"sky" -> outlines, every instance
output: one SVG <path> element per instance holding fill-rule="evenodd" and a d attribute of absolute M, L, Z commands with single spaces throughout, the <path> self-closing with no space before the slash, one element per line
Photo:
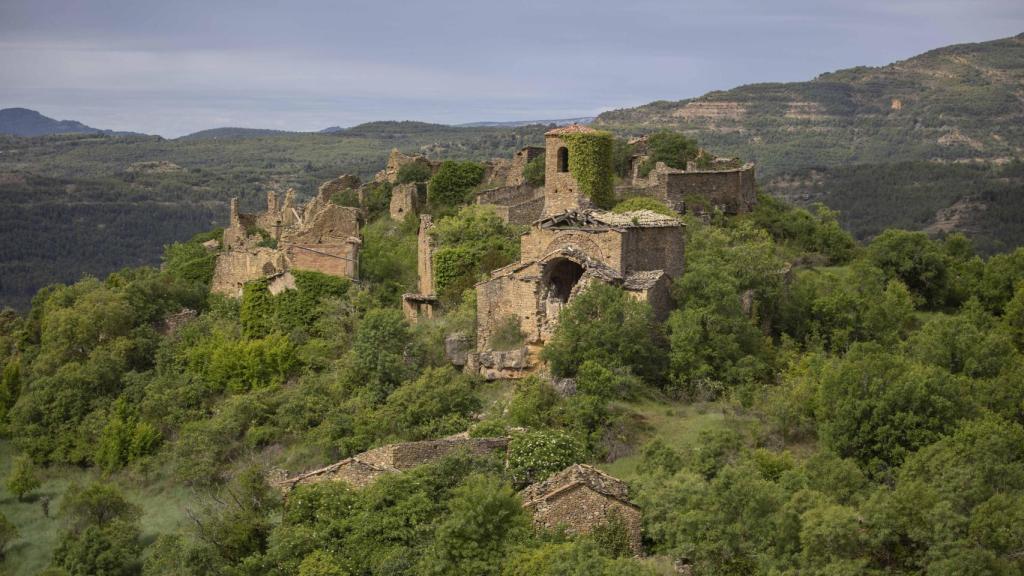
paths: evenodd
<path fill-rule="evenodd" d="M 395 0 L 159 0 L 0 0 L 0 107 L 27 107 L 58 119 L 74 119 L 98 128 L 139 131 L 172 138 L 207 128 L 237 126 L 309 131 L 376 120 L 415 120 L 444 123 L 572 118 L 659 100 L 677 100 L 753 82 L 809 80 L 818 74 L 858 65 L 882 65 L 949 44 L 989 40 L 1024 33 L 1024 3 L 1020 0 L 553 0 L 436 0 L 432 2 Z"/>

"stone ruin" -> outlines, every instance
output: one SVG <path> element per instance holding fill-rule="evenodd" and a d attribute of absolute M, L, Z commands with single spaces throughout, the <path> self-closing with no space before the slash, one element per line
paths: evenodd
<path fill-rule="evenodd" d="M 296 205 L 294 190 L 289 189 L 282 201 L 274 191 L 268 193 L 266 211 L 254 214 L 240 213 L 237 198 L 232 198 L 230 221 L 224 233 L 211 287 L 212 292 L 234 297 L 241 296 L 244 284 L 257 279 L 268 279 L 272 294 L 295 286 L 290 270 L 311 270 L 335 276 L 357 279 L 362 215 L 358 208 L 341 206 L 332 202 L 331 197 L 336 193 L 359 188 L 359 178 L 349 175 L 345 175 L 320 185 L 317 195 L 303 206 Z"/>
<path fill-rule="evenodd" d="M 417 255 L 418 291 L 414 293 L 407 293 L 403 295 L 403 311 L 406 317 L 410 322 L 414 322 L 419 318 L 433 318 L 437 302 L 433 272 L 433 264 L 434 242 L 430 232 L 433 226 L 432 216 L 424 214 L 420 216 L 420 224 L 418 232 Z"/>
<path fill-rule="evenodd" d="M 273 482 L 274 486 L 286 493 L 300 485 L 323 482 L 343 481 L 356 488 L 361 488 L 370 484 L 382 475 L 402 472 L 424 464 L 436 461 L 459 451 L 465 451 L 472 455 L 483 456 L 498 452 L 504 452 L 508 444 L 508 438 L 471 438 L 464 434 L 441 439 L 391 444 L 369 450 L 322 468 Z"/>
<path fill-rule="evenodd" d="M 628 183 L 616 187 L 617 197 L 644 196 L 654 198 L 679 213 L 704 213 L 717 210 L 730 214 L 748 213 L 756 203 L 755 166 L 751 163 L 743 163 L 733 158 L 714 158 L 704 150 L 700 150 L 699 156 L 703 159 L 711 158 L 701 168 L 696 161 L 688 161 L 685 169 L 672 168 L 659 161 L 645 178 L 640 175 L 641 166 L 649 159 L 646 136 L 629 140 L 633 154 L 630 160 L 630 179 Z"/>
<path fill-rule="evenodd" d="M 635 554 L 641 554 L 641 511 L 628 498 L 628 488 L 625 483 L 588 465 L 575 464 L 543 481 L 530 485 L 519 493 L 523 506 L 532 514 L 535 527 L 551 530 L 565 527 L 568 534 L 588 534 L 617 514 L 625 526 L 630 548 Z M 286 495 L 298 486 L 326 482 L 344 482 L 356 489 L 367 487 L 383 475 L 400 473 L 462 451 L 479 457 L 506 452 L 509 441 L 508 437 L 472 438 L 463 433 L 442 439 L 391 444 L 372 449 L 324 467 L 294 476 L 273 480 L 270 484 Z"/>
<path fill-rule="evenodd" d="M 591 282 L 604 282 L 620 286 L 637 299 L 649 302 L 657 319 L 665 319 L 670 309 L 671 280 L 682 274 L 684 263 L 684 243 L 683 224 L 676 218 L 644 210 L 621 214 L 594 209 L 588 199 L 580 193 L 578 184 L 568 169 L 568 149 L 562 136 L 568 132 L 586 132 L 592 129 L 575 125 L 549 131 L 546 135 L 546 168 L 543 215 L 521 239 L 521 261 L 491 272 L 489 278 L 477 284 L 477 352 L 470 355 L 466 369 L 479 372 L 488 378 L 516 378 L 524 376 L 539 364 L 537 356 L 541 347 L 552 335 L 562 309 Z M 511 322 L 524 334 L 524 345 L 503 351 L 494 345 L 494 337 L 501 327 Z"/>
<path fill-rule="evenodd" d="M 520 492 L 523 505 L 533 516 L 534 525 L 545 530 L 565 529 L 568 534 L 586 534 L 607 523 L 617 514 L 625 526 L 629 546 L 633 553 L 638 555 L 642 553 L 641 534 L 642 518 L 640 509 L 628 499 L 628 486 L 622 481 L 600 471 L 589 465 L 575 464 L 543 481 L 531 485 Z"/>

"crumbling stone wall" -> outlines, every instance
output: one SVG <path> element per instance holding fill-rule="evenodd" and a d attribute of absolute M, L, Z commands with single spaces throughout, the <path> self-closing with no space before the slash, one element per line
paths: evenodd
<path fill-rule="evenodd" d="M 543 188 L 534 188 L 524 183 L 511 186 L 504 186 L 480 192 L 476 197 L 476 203 L 480 205 L 489 205 L 503 221 L 513 224 L 530 224 L 541 217 L 545 201 Z"/>
<path fill-rule="evenodd" d="M 406 183 L 395 187 L 392 192 L 389 208 L 390 217 L 394 220 L 399 221 L 403 221 L 410 214 L 417 214 L 425 203 L 425 187 L 412 183 Z"/>
<path fill-rule="evenodd" d="M 517 186 L 526 182 L 523 176 L 523 170 L 528 163 L 536 158 L 545 154 L 545 148 L 537 146 L 528 146 L 517 151 L 513 157 L 509 170 L 508 177 L 505 182 L 507 186 Z"/>
<path fill-rule="evenodd" d="M 507 449 L 508 439 L 504 437 L 488 438 L 473 438 L 460 435 L 441 439 L 392 444 L 375 448 L 322 468 L 273 482 L 275 486 L 286 492 L 299 485 L 313 483 L 333 481 L 344 481 L 357 488 L 363 487 L 371 483 L 383 474 L 400 472 L 441 459 L 456 452 L 463 451 L 475 456 L 483 456 L 502 452 Z"/>
<path fill-rule="evenodd" d="M 403 294 L 403 312 L 409 321 L 414 322 L 420 317 L 432 318 L 436 301 L 432 259 L 435 248 L 430 232 L 433 227 L 432 216 L 425 214 L 420 216 L 420 226 L 418 232 L 417 255 L 418 293 Z"/>
<path fill-rule="evenodd" d="M 575 464 L 544 481 L 532 485 L 520 492 L 524 507 L 532 513 L 535 526 L 547 530 L 563 528 L 570 534 L 586 534 L 607 523 L 616 515 L 624 523 L 630 548 L 636 555 L 642 552 L 641 536 L 642 518 L 640 510 L 628 500 L 628 488 L 624 482 L 587 465 Z"/>
<path fill-rule="evenodd" d="M 211 285 L 211 292 L 233 297 L 241 297 L 245 282 L 274 275 L 287 270 L 284 252 L 265 247 L 249 248 L 242 247 L 225 252 L 218 256 Z"/>
<path fill-rule="evenodd" d="M 377 173 L 374 178 L 374 182 L 386 182 L 394 184 L 397 183 L 398 173 L 402 166 L 413 163 L 420 163 L 429 168 L 433 174 L 440 167 L 440 162 L 432 161 L 421 155 L 407 155 L 402 153 L 396 148 L 390 152 L 387 163 L 384 169 Z"/>
<path fill-rule="evenodd" d="M 236 297 L 241 295 L 243 285 L 249 281 L 279 275 L 293 269 L 304 269 L 347 278 L 358 278 L 361 212 L 358 208 L 338 206 L 331 201 L 331 197 L 340 190 L 348 190 L 360 184 L 358 178 L 347 174 L 320 185 L 317 195 L 300 209 L 295 205 L 295 191 L 289 190 L 282 204 L 275 192 L 267 193 L 267 211 L 256 214 L 243 214 L 239 212 L 237 199 L 232 199 L 229 226 L 225 229 L 222 243 L 223 249 L 217 260 L 211 288 L 213 292 Z M 263 237 L 254 230 L 259 229 L 276 242 L 276 247 L 266 246 Z"/>
<path fill-rule="evenodd" d="M 599 493 L 582 484 L 577 484 L 551 497 L 533 501 L 525 506 L 533 515 L 534 525 L 545 530 L 553 531 L 563 527 L 568 534 L 587 534 L 609 522 L 613 516 L 618 515 L 625 525 L 628 544 L 633 554 L 640 554 L 642 550 L 642 516 L 640 510 L 634 506 Z"/>
<path fill-rule="evenodd" d="M 701 213 L 717 207 L 730 215 L 750 212 L 756 203 L 756 185 L 754 165 L 749 163 L 739 167 L 705 170 L 698 170 L 691 164 L 687 170 L 671 168 L 659 162 L 646 179 L 635 176 L 632 185 L 620 187 L 617 191 L 620 196 L 640 195 L 655 198 L 680 213 L 689 212 Z M 727 160 L 720 166 L 733 166 Z"/>

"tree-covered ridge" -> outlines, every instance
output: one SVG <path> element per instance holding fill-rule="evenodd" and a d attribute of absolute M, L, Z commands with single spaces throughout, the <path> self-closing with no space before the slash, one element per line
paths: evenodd
<path fill-rule="evenodd" d="M 161 268 L 136 268 L 39 291 L 28 313 L 0 315 L 0 448 L 12 456 L 0 509 L 10 572 L 30 575 L 51 564 L 54 574 L 374 574 L 671 574 L 673 563 L 690 565 L 695 574 L 1017 573 L 1022 570 L 1020 504 L 1024 499 L 1024 459 L 1018 448 L 1024 431 L 1024 249 L 983 258 L 961 234 L 934 241 L 923 233 L 888 229 L 864 246 L 841 229 L 834 211 L 795 209 L 764 196 L 751 215 L 687 220 L 686 272 L 673 285 L 675 307 L 664 324 L 652 318 L 650 307 L 612 286 L 597 283 L 570 301 L 543 356 L 555 378 L 573 377 L 575 393 L 563 396 L 541 377 L 490 383 L 452 369 L 445 355 L 445 336 L 475 334 L 475 293 L 461 290 L 515 256 L 515 229 L 501 225 L 485 207 L 440 206 L 434 239 L 454 263 L 445 314 L 410 325 L 399 309 L 400 295 L 415 285 L 415 221 L 395 222 L 379 207 L 369 212 L 358 282 L 296 271 L 296 289 L 273 296 L 264 282 L 250 282 L 239 301 L 208 295 L 213 256 L 201 245 L 210 234 L 166 247 Z M 645 560 L 630 559 L 621 526 L 612 522 L 584 538 L 533 530 L 515 491 L 579 461 L 596 464 L 627 480 L 644 515 Z M 457 456 L 355 490 L 342 483 L 303 486 L 283 501 L 265 482 L 274 469 L 307 470 L 395 441 L 439 438 L 467 430 L 474 436 L 512 435 L 506 462 Z M 198 313 L 180 326 L 164 322 L 186 307 Z M 165 504 L 172 487 L 188 487 L 184 502 Z M 156 513 L 178 519 L 156 525 L 144 520 Z"/>
<path fill-rule="evenodd" d="M 229 198 L 239 197 L 242 210 L 249 212 L 265 205 L 266 191 L 296 188 L 300 200 L 315 195 L 318 185 L 343 173 L 356 174 L 366 180 L 383 167 L 392 148 L 428 154 L 433 158 L 471 159 L 508 158 L 525 145 L 541 143 L 545 126 L 506 128 L 469 127 L 465 128 L 406 122 L 376 122 L 333 133 L 231 134 L 223 138 L 182 138 L 174 140 L 143 136 L 59 135 L 28 138 L 0 135 L 0 242 L 0 304 L 25 309 L 36 290 L 52 282 L 72 283 L 85 273 L 101 277 L 125 266 L 157 265 L 163 246 L 227 222 Z"/>
<path fill-rule="evenodd" d="M 766 176 L 806 167 L 907 160 L 1014 157 L 1024 140 L 1021 129 L 1024 107 L 1017 92 L 1024 77 L 1024 35 L 988 42 L 945 47 L 882 67 L 859 67 L 823 74 L 808 82 L 753 84 L 677 102 L 660 101 L 636 108 L 606 112 L 595 119 L 595 125 L 626 131 L 646 126 L 700 131 L 704 142 L 713 148 L 759 162 Z"/>

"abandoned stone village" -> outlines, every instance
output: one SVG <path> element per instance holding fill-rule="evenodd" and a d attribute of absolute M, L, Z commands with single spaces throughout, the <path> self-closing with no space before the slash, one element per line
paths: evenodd
<path fill-rule="evenodd" d="M 476 284 L 477 312 L 475 335 L 453 334 L 445 341 L 449 358 L 456 366 L 489 379 L 515 379 L 544 370 L 538 353 L 552 335 L 562 309 L 592 282 L 618 285 L 635 298 L 649 303 L 656 318 L 665 319 L 671 307 L 671 281 L 684 273 L 684 236 L 681 219 L 647 210 L 618 213 L 596 208 L 570 169 L 570 138 L 597 133 L 587 126 L 571 125 L 547 131 L 544 147 L 525 147 L 511 158 L 486 161 L 482 189 L 474 195 L 477 204 L 490 206 L 503 221 L 530 227 L 520 238 L 521 260 L 494 271 Z M 212 240 L 208 248 L 218 251 L 212 291 L 238 298 L 247 282 L 265 279 L 272 294 L 295 288 L 292 270 L 310 270 L 359 281 L 361 208 L 341 206 L 330 200 L 338 192 L 348 192 L 361 202 L 370 185 L 397 184 L 399 169 L 415 162 L 435 172 L 441 162 L 393 150 L 384 169 L 365 186 L 355 176 L 344 175 L 321 185 L 316 195 L 303 206 L 297 205 L 294 191 L 268 194 L 266 211 L 255 214 L 239 213 L 237 200 L 232 200 L 230 222 L 219 244 Z M 756 201 L 753 165 L 718 158 L 678 170 L 658 161 L 645 176 L 640 168 L 649 159 L 644 137 L 631 140 L 631 176 L 614 188 L 616 198 L 651 197 L 678 213 L 706 214 L 715 210 L 733 214 L 749 212 Z M 640 510 L 630 501 L 626 484 L 587 465 L 578 464 L 526 488 L 519 494 L 540 528 L 564 527 L 569 533 L 587 533 L 617 514 L 625 525 L 633 551 L 640 554 Z M 283 492 L 303 484 L 338 480 L 360 489 L 382 475 L 398 473 L 460 450 L 479 455 L 504 452 L 508 438 L 471 438 L 464 434 L 442 439 L 378 447 L 317 470 L 274 480 Z M 418 291 L 403 296 L 403 309 L 410 322 L 431 318 L 439 313 L 433 270 L 434 247 L 424 185 L 398 184 L 391 189 L 390 216 L 397 220 L 418 216 Z M 501 325 L 518 325 L 524 342 L 509 349 L 497 345 L 495 335 Z M 522 174 L 527 163 L 544 156 L 544 185 L 531 187 Z M 600 162 L 612 163 L 610 152 Z"/>

